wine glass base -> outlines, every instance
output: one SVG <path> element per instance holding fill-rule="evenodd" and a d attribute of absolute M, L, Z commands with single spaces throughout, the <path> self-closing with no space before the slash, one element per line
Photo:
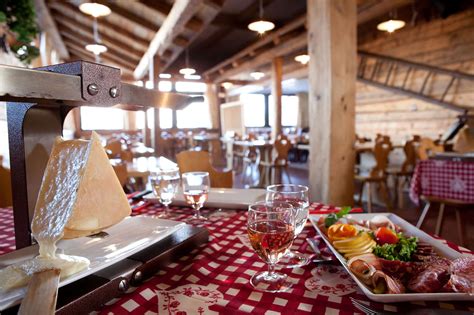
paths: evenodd
<path fill-rule="evenodd" d="M 260 272 L 254 275 L 250 280 L 251 285 L 256 289 L 260 291 L 267 292 L 285 292 L 291 289 L 292 283 L 288 280 L 288 276 L 285 274 L 274 272 L 270 274 L 267 270 L 263 272 Z"/>
<path fill-rule="evenodd" d="M 187 223 L 194 224 L 202 224 L 208 221 L 209 219 L 207 217 L 200 215 L 194 215 L 185 220 Z"/>
<path fill-rule="evenodd" d="M 301 253 L 297 251 L 288 251 L 279 261 L 277 264 L 278 267 L 286 268 L 290 268 L 301 267 L 306 265 L 310 263 L 313 255 L 308 255 Z"/>

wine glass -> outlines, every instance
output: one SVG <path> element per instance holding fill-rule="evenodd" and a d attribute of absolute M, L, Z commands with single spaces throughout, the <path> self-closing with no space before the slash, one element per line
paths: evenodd
<path fill-rule="evenodd" d="M 187 203 L 192 206 L 195 211 L 192 220 L 206 220 L 208 219 L 200 214 L 200 210 L 205 202 L 207 201 L 210 185 L 209 172 L 188 172 L 182 174 L 182 184 L 184 196 Z"/>
<path fill-rule="evenodd" d="M 280 184 L 276 185 L 267 186 L 266 199 L 268 201 L 275 201 L 275 200 L 287 202 L 293 206 L 295 213 L 295 231 L 294 235 L 295 239 L 302 231 L 306 223 L 309 213 L 309 204 L 308 187 L 300 185 L 290 184 Z M 291 268 L 304 266 L 310 262 L 312 256 L 303 254 L 297 251 L 288 250 L 284 256 L 280 261 L 279 266 Z"/>
<path fill-rule="evenodd" d="M 157 216 L 159 217 L 166 218 L 170 218 L 169 207 L 178 190 L 180 179 L 179 169 L 176 168 L 164 170 L 160 169 L 150 172 L 149 181 L 155 195 L 159 199 L 160 203 L 165 206 L 164 211 Z"/>
<path fill-rule="evenodd" d="M 287 275 L 275 271 L 275 266 L 293 242 L 295 229 L 295 213 L 291 204 L 279 201 L 273 201 L 269 202 L 263 201 L 249 206 L 247 230 L 250 242 L 253 248 L 261 259 L 268 265 L 268 271 L 263 271 L 259 272 L 253 276 L 250 281 L 251 285 L 258 290 L 269 292 L 283 292 L 289 290 L 292 284 L 287 278 Z"/>

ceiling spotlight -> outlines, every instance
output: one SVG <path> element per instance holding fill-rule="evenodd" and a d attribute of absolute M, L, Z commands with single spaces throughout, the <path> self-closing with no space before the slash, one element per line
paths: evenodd
<path fill-rule="evenodd" d="M 92 16 L 96 18 L 109 15 L 111 13 L 111 9 L 105 5 L 97 3 L 91 2 L 87 2 L 79 5 L 79 7 L 80 11 L 84 13 Z"/>
<path fill-rule="evenodd" d="M 406 24 L 403 20 L 394 20 L 390 19 L 390 20 L 380 23 L 377 25 L 377 29 L 381 31 L 385 31 L 391 33 L 399 29 L 403 28 Z"/>
<path fill-rule="evenodd" d="M 89 44 L 85 46 L 85 49 L 95 54 L 96 55 L 101 55 L 99 54 L 104 53 L 107 51 L 107 47 L 101 44 L 96 43 L 94 44 Z"/>
<path fill-rule="evenodd" d="M 302 54 L 297 56 L 293 59 L 298 62 L 299 62 L 304 65 L 305 65 L 309 62 L 310 58 L 310 56 L 306 54 Z"/>
<path fill-rule="evenodd" d="M 258 71 L 250 73 L 250 75 L 253 79 L 258 80 L 259 80 L 265 76 L 266 75 L 262 72 L 259 72 Z"/>
<path fill-rule="evenodd" d="M 233 88 L 233 83 L 229 82 L 224 82 L 220 85 L 223 85 L 221 86 L 225 88 L 223 89 L 227 89 L 226 90 L 231 88 L 232 86 Z"/>
<path fill-rule="evenodd" d="M 263 4 L 262 0 L 260 0 L 259 3 L 259 20 L 251 23 L 247 27 L 252 31 L 259 32 L 257 33 L 262 34 L 275 28 L 275 24 L 269 21 L 264 20 L 263 17 Z"/>

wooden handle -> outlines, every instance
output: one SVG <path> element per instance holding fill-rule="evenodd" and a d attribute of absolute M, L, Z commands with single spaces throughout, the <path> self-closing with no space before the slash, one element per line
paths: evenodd
<path fill-rule="evenodd" d="M 60 269 L 50 269 L 41 272 L 35 273 L 30 280 L 27 290 L 20 307 L 18 314 L 22 315 L 39 314 L 54 314 L 56 307 L 57 296 L 60 274 Z"/>

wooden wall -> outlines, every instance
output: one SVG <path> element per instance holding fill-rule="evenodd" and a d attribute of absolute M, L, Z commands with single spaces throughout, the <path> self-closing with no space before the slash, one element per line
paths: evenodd
<path fill-rule="evenodd" d="M 423 23 L 415 27 L 409 26 L 392 34 L 381 34 L 377 39 L 360 43 L 358 47 L 361 50 L 391 56 L 440 67 L 474 74 L 474 10 L 470 10 L 446 18 Z M 402 96 L 357 82 L 356 132 L 360 135 L 374 138 L 376 133 L 390 134 L 394 142 L 401 142 L 414 134 L 418 134 L 435 138 L 440 134 L 444 133 L 450 124 L 454 122 L 458 113 L 418 100 Z M 447 100 L 453 100 L 458 103 L 474 106 L 474 83 L 465 81 L 460 84 L 454 85 L 451 91 L 455 91 L 455 94 L 448 95 Z M 447 83 L 445 78 L 438 77 L 428 83 L 427 88 L 432 95 L 440 95 Z M 412 84 L 419 85 L 423 78 L 414 74 L 411 78 Z"/>

